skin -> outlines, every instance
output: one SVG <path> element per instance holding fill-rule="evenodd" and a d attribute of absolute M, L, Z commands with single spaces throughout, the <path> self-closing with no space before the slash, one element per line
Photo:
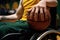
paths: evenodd
<path fill-rule="evenodd" d="M 40 21 L 45 21 L 45 20 L 48 20 L 49 17 L 50 17 L 50 14 L 47 14 L 47 10 L 49 10 L 49 9 L 47 9 L 47 7 L 46 6 L 48 6 L 48 7 L 56 7 L 56 2 L 58 0 L 52 1 L 52 0 L 50 1 L 50 0 L 47 1 L 47 0 L 45 1 L 45 0 L 42 0 L 31 8 L 31 9 L 28 10 L 29 13 L 29 16 L 28 16 L 30 20 L 34 19 L 34 21 L 38 21 L 37 17 L 38 18 L 38 15 L 41 17 Z M 9 16 L 0 16 L 0 21 L 2 17 L 5 17 L 6 19 L 20 19 L 22 16 L 23 15 L 23 6 L 21 6 L 22 5 L 22 1 L 21 4 L 19 4 L 20 6 L 18 7 L 18 9 L 16 10 L 17 12 L 14 14 L 13 15 L 9 15 Z M 41 12 L 38 14 L 39 11 Z M 51 4 L 51 3 L 54 3 L 54 4 Z M 20 10 L 22 10 L 21 13 Z M 33 15 L 34 15 L 34 18 L 33 18 Z M 45 11 L 43 12 L 43 10 Z M 33 14 L 33 13 L 35 13 Z M 17 15 L 19 15 L 17 16 Z M 53 6 L 52 6 L 53 5 Z M 45 15 L 45 16 L 44 16 Z"/>
<path fill-rule="evenodd" d="M 27 19 L 32 20 L 34 19 L 34 21 L 38 21 L 38 17 L 39 19 L 38 14 L 40 17 L 40 21 L 44 21 L 49 19 L 51 17 L 50 14 L 46 13 L 48 12 L 46 11 L 50 9 L 46 7 L 48 6 L 49 7 L 56 7 L 57 6 L 56 3 L 57 0 L 51 1 L 53 0 L 47 0 L 49 1 L 45 0 L 47 1 L 42 0 L 30 9 L 28 11 L 29 15 L 28 13 L 29 17 L 28 15 L 29 18 Z M 40 10 L 40 14 L 39 12 Z M 33 16 L 34 14 L 34 18 Z M 52 4 L 53 3 L 55 4 Z M 44 17 L 44 15 L 45 15 L 45 16 Z"/>
<path fill-rule="evenodd" d="M 28 12 L 31 12 L 29 13 L 30 15 L 29 15 L 29 20 L 32 20 L 33 19 L 33 15 L 34 15 L 34 21 L 38 21 L 38 15 L 40 15 L 41 18 L 41 21 L 44 21 L 44 14 L 43 14 L 43 9 L 46 14 L 46 2 L 45 1 L 40 1 L 39 3 L 33 6 L 31 9 L 30 8 Z M 41 12 L 39 13 L 39 11 Z M 38 13 L 39 13 L 39 14 Z M 46 15 L 45 15 L 46 16 Z M 46 18 L 47 18 L 47 17 Z"/>
<path fill-rule="evenodd" d="M 19 6 L 16 10 L 16 13 L 12 15 L 5 16 L 1 16 L 0 14 L 0 21 L 2 18 L 3 17 L 7 19 L 20 19 L 22 17 L 24 9 L 22 3 L 22 1 L 20 1 Z M 17 17 L 17 15 L 18 15 L 18 16 Z"/>
<path fill-rule="evenodd" d="M 50 7 L 56 7 L 57 5 L 57 0 L 46 0 L 46 5 Z"/>

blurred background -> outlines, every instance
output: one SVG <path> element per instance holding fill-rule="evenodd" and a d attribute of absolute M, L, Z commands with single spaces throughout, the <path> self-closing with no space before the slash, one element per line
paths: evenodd
<path fill-rule="evenodd" d="M 58 0 L 57 12 L 57 26 L 60 26 L 60 0 Z"/>

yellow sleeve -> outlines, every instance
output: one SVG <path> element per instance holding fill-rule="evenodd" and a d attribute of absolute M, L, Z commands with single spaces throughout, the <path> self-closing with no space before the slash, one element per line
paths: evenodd
<path fill-rule="evenodd" d="M 24 11 L 23 15 L 22 20 L 26 20 L 27 18 L 27 12 L 31 7 L 32 9 L 32 5 L 33 6 L 39 2 L 41 0 L 23 0 L 23 3 Z"/>

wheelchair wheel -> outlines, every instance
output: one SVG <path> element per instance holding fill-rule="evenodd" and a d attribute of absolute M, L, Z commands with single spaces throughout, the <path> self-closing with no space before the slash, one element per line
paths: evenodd
<path fill-rule="evenodd" d="M 19 39 L 22 34 L 20 33 L 12 33 L 8 34 L 1 38 L 0 40 L 19 40 Z"/>
<path fill-rule="evenodd" d="M 45 32 L 36 39 L 37 40 L 56 40 L 56 35 L 59 34 L 60 35 L 59 31 L 53 30 L 49 30 L 51 31 L 47 31 Z"/>
<path fill-rule="evenodd" d="M 56 40 L 57 33 L 59 35 L 60 35 L 59 32 L 59 31 L 54 30 L 50 30 L 43 33 L 39 33 L 41 34 L 38 33 L 36 33 L 29 39 L 32 40 Z"/>

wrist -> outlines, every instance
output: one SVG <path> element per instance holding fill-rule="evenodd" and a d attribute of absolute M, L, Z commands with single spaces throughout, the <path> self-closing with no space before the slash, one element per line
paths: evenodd
<path fill-rule="evenodd" d="M 49 3 L 53 2 L 56 2 L 57 4 L 57 0 L 46 0 L 46 2 L 51 2 Z"/>
<path fill-rule="evenodd" d="M 4 16 L 0 16 L 0 20 L 2 20 L 2 17 Z"/>
<path fill-rule="evenodd" d="M 2 16 L 1 20 L 6 20 L 6 17 L 4 16 Z"/>
<path fill-rule="evenodd" d="M 57 5 L 57 3 L 55 2 L 50 2 L 52 3 L 47 2 L 46 5 L 46 6 L 51 7 L 56 7 Z"/>
<path fill-rule="evenodd" d="M 46 0 L 46 6 L 51 7 L 56 7 L 57 5 L 57 0 Z"/>

